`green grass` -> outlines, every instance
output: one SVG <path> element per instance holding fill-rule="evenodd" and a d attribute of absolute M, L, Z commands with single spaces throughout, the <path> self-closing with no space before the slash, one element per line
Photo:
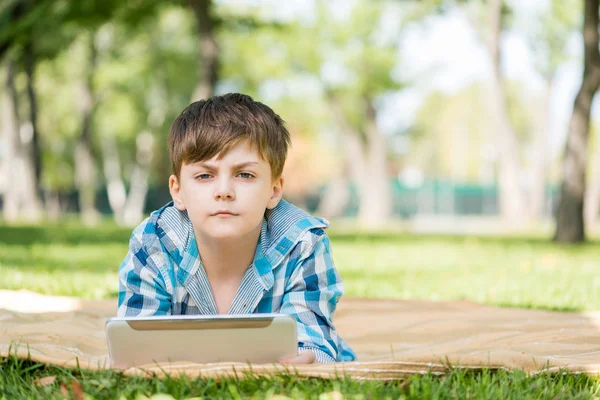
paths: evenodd
<path fill-rule="evenodd" d="M 407 299 L 448 300 L 467 299 L 487 304 L 561 310 L 600 310 L 600 277 L 597 273 L 600 257 L 598 242 L 572 247 L 555 245 L 543 239 L 375 234 L 364 235 L 330 232 L 335 261 L 345 282 L 346 295 Z M 339 380 L 300 379 L 292 376 L 220 381 L 182 378 L 161 380 L 125 377 L 113 371 L 94 372 L 62 369 L 9 358 L 0 360 L 0 399 L 27 398 L 62 398 L 64 390 L 78 391 L 79 385 L 88 398 L 141 398 L 159 393 L 169 394 L 175 398 L 276 398 L 281 395 L 297 398 L 318 399 L 335 398 L 331 392 L 340 392 L 347 398 L 600 398 L 599 380 L 582 375 L 561 374 L 529 376 L 522 372 L 484 371 L 477 373 L 455 370 L 443 377 L 414 375 L 407 380 L 388 383 Z M 70 224 L 35 227 L 0 227 L 0 289 L 26 289 L 48 294 L 78 296 L 91 299 L 111 298 L 117 295 L 117 268 L 126 253 L 130 229 L 117 228 L 108 224 L 93 230 Z M 57 376 L 56 381 L 48 386 L 35 386 L 35 382 L 45 376 Z"/>
<path fill-rule="evenodd" d="M 219 398 L 228 399 L 273 399 L 282 398 L 331 400 L 340 398 L 353 399 L 418 399 L 425 398 L 446 399 L 518 399 L 525 398 L 548 399 L 591 399 L 600 397 L 600 381 L 585 375 L 555 374 L 528 375 L 520 371 L 509 372 L 484 370 L 477 372 L 453 370 L 441 377 L 432 374 L 414 375 L 403 381 L 383 382 L 373 381 L 361 382 L 348 379 L 325 380 L 319 379 L 305 379 L 292 375 L 263 378 L 227 379 L 216 381 L 212 379 L 168 378 L 162 380 L 137 377 L 126 377 L 114 371 L 92 372 L 78 369 L 68 370 L 10 358 L 0 360 L 0 399 L 32 398 L 63 399 L 65 394 L 85 393 L 85 399 L 141 399 L 151 397 L 156 400 L 161 399 Z M 43 377 L 57 377 L 52 383 L 46 386 L 35 386 Z"/>
<path fill-rule="evenodd" d="M 368 240 L 359 236 L 351 240 L 343 240 L 333 237 L 332 242 L 334 257 L 346 285 L 348 295 L 359 296 L 410 299 L 443 300 L 465 299 L 494 305 L 565 310 L 600 310 L 600 276 L 597 272 L 600 264 L 600 254 L 597 242 L 573 247 L 555 245 L 548 241 L 505 238 L 501 239 L 466 237 L 421 237 L 402 236 Z"/>
<path fill-rule="evenodd" d="M 600 277 L 597 273 L 600 257 L 597 242 L 572 247 L 556 245 L 546 240 L 525 238 L 485 238 L 450 236 L 370 235 L 342 234 L 333 232 L 331 236 L 334 259 L 345 283 L 346 295 L 386 298 L 440 300 L 464 299 L 495 305 L 562 310 L 600 310 Z M 132 230 L 106 225 L 98 229 L 88 230 L 75 225 L 36 227 L 0 227 L 0 289 L 29 289 L 40 293 L 76 296 L 92 299 L 110 298 L 117 296 L 117 268 L 127 252 L 128 238 Z"/>

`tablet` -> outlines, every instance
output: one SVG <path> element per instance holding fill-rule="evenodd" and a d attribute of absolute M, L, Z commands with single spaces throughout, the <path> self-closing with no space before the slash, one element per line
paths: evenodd
<path fill-rule="evenodd" d="M 273 363 L 284 357 L 297 355 L 297 340 L 296 321 L 292 316 L 284 314 L 245 314 L 243 315 L 191 315 L 140 317 L 114 317 L 107 320 L 105 329 L 111 365 L 117 368 L 124 368 L 166 362 L 186 361 L 200 363 L 229 362 Z"/>

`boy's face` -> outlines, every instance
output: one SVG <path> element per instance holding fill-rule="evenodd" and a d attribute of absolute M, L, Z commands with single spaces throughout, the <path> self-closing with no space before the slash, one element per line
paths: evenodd
<path fill-rule="evenodd" d="M 243 142 L 233 148 L 220 159 L 216 156 L 209 160 L 191 164 L 182 164 L 179 181 L 175 175 L 171 175 L 169 181 L 170 191 L 176 207 L 181 210 L 187 210 L 196 234 L 216 239 L 229 239 L 242 237 L 260 228 L 266 209 L 274 208 L 281 199 L 283 186 L 283 177 L 272 180 L 270 164 L 259 156 L 258 152 L 247 143 Z"/>

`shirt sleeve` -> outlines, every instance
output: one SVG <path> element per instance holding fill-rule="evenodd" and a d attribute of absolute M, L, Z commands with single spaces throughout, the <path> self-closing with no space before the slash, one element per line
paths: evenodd
<path fill-rule="evenodd" d="M 163 252 L 158 237 L 151 238 L 146 245 L 143 240 L 144 236 L 144 222 L 132 234 L 129 244 L 129 250 L 118 271 L 119 281 L 119 290 L 117 316 L 140 316 L 171 315 L 171 296 L 164 278 L 159 269 L 166 265 L 166 256 Z"/>
<path fill-rule="evenodd" d="M 316 243 L 301 256 L 295 269 L 291 276 L 282 300 L 281 313 L 291 314 L 297 320 L 299 352 L 309 350 L 315 353 L 317 362 L 325 363 L 334 362 L 338 359 L 338 335 L 332 321 L 338 301 L 343 293 L 343 287 L 341 279 L 332 261 L 330 242 L 325 232 L 321 231 Z"/>

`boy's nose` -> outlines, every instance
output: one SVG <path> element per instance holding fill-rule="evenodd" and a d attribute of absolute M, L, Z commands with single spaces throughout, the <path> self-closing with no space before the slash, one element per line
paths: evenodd
<path fill-rule="evenodd" d="M 214 193 L 214 196 L 215 200 L 231 200 L 235 199 L 235 194 L 229 181 L 227 180 L 221 180 Z"/>

